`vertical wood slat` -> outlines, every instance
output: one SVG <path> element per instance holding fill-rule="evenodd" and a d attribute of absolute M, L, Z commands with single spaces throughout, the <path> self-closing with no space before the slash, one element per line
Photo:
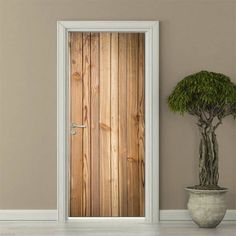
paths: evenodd
<path fill-rule="evenodd" d="M 70 59 L 71 57 L 70 65 L 71 79 L 70 83 L 71 93 L 70 101 L 71 107 L 71 123 L 75 122 L 79 124 L 83 122 L 82 111 L 83 110 L 82 103 L 82 93 L 83 89 L 82 78 L 82 33 L 70 33 Z M 82 137 L 77 131 L 77 135 L 71 135 L 70 146 L 70 207 L 70 216 L 78 216 L 82 215 L 82 184 L 83 178 L 82 173 L 83 175 L 82 168 L 82 154 L 83 149 L 82 144 Z"/>
<path fill-rule="evenodd" d="M 118 90 L 118 33 L 111 33 L 111 157 L 110 155 L 111 161 L 111 195 L 112 203 L 111 208 L 112 216 L 119 216 L 119 195 L 118 186 L 119 182 L 118 175 L 119 170 L 118 151 L 119 140 L 118 131 L 118 99 L 119 95 Z"/>
<path fill-rule="evenodd" d="M 110 108 L 111 104 L 110 95 L 110 89 L 111 85 L 110 78 L 110 33 L 100 33 L 100 167 L 100 212 L 100 216 L 111 216 L 111 187 L 110 182 L 111 178 L 110 167 L 110 144 L 111 139 L 110 134 L 111 134 L 110 119 Z"/>
<path fill-rule="evenodd" d="M 100 216 L 100 172 L 99 139 L 100 139 L 99 134 L 99 77 L 99 33 L 91 33 L 91 188 L 92 192 L 91 199 L 91 216 Z"/>
<path fill-rule="evenodd" d="M 128 183 L 128 216 L 139 216 L 140 209 L 139 202 L 140 197 L 139 194 L 139 181 L 138 175 L 139 177 L 138 152 L 138 122 L 137 117 L 138 119 L 138 84 L 138 34 L 132 33 L 128 33 L 127 38 L 128 36 L 127 43 L 127 76 L 128 79 L 127 84 L 127 92 L 128 90 L 127 99 L 127 133 L 128 153 L 127 157 L 128 165 L 127 163 Z"/>
<path fill-rule="evenodd" d="M 144 34 L 139 34 L 139 44 L 138 49 L 139 47 L 138 64 L 138 111 L 139 125 L 138 132 L 138 137 L 139 157 L 138 155 L 139 161 L 139 184 L 140 204 L 140 216 L 144 216 L 145 212 L 144 213 L 145 193 L 145 187 L 144 189 L 145 184 L 144 171 L 145 173 L 144 162 L 144 151 L 145 153 L 144 146 L 144 116 L 145 116 L 144 109 L 145 88 L 144 85 L 144 72 L 145 50 L 144 52 L 145 44 L 145 39 Z"/>
<path fill-rule="evenodd" d="M 83 134 L 83 216 L 90 216 L 91 212 L 91 193 L 90 176 L 91 178 L 90 170 L 91 166 L 90 153 L 90 33 L 83 33 L 83 123 L 86 127 L 86 128 L 78 130 L 78 132 L 82 132 Z"/>
<path fill-rule="evenodd" d="M 126 54 L 127 50 L 127 33 L 119 33 L 119 210 L 120 216 L 127 216 L 127 202 L 128 204 L 127 197 L 127 81 L 126 72 L 127 58 Z"/>

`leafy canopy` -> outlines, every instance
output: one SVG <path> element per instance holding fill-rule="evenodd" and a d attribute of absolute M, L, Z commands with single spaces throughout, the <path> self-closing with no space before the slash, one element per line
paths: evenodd
<path fill-rule="evenodd" d="M 217 117 L 220 119 L 228 115 L 232 115 L 236 116 L 236 85 L 225 75 L 219 73 L 204 71 L 200 71 L 200 72 L 190 75 L 181 80 L 174 89 L 171 94 L 168 98 L 168 103 L 171 110 L 182 114 L 186 112 L 196 116 L 200 116 L 202 112 L 209 114 L 209 116 L 213 117 Z"/>

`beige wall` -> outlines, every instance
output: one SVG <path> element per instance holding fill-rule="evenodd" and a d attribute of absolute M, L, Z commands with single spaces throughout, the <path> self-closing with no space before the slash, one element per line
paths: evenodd
<path fill-rule="evenodd" d="M 236 1 L 222 0 L 121 0 L 0 0 L 0 120 L 0 209 L 56 209 L 56 20 L 161 20 L 160 41 L 160 94 L 161 98 L 160 131 L 160 156 L 161 176 L 160 201 L 162 209 L 181 209 L 186 207 L 186 196 L 183 187 L 197 183 L 198 133 L 192 118 L 188 116 L 181 117 L 171 113 L 166 104 L 166 99 L 174 85 L 185 75 L 204 69 L 222 72 L 232 77 L 236 83 Z M 219 131 L 220 151 L 221 157 L 220 182 L 222 186 L 229 187 L 229 208 L 236 208 L 236 160 L 235 155 L 236 123 L 229 117 Z"/>

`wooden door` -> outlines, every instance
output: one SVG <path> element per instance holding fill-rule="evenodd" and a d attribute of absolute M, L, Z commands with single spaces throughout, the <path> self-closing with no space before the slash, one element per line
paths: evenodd
<path fill-rule="evenodd" d="M 70 209 L 69 216 L 74 217 L 113 216 L 128 217 L 135 217 L 144 216 L 144 131 L 144 33 L 92 33 L 70 32 L 69 37 L 70 79 L 70 119 L 71 125 L 82 125 L 86 127 L 71 127 L 70 152 Z"/>

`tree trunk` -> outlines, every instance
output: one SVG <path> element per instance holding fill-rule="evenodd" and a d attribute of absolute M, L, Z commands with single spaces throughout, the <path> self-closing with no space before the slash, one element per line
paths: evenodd
<path fill-rule="evenodd" d="M 218 145 L 214 128 L 213 128 L 212 124 L 208 125 L 204 124 L 199 126 L 200 127 L 201 137 L 199 149 L 199 153 L 200 157 L 199 162 L 199 178 L 200 186 L 218 186 L 219 175 L 218 168 Z"/>

